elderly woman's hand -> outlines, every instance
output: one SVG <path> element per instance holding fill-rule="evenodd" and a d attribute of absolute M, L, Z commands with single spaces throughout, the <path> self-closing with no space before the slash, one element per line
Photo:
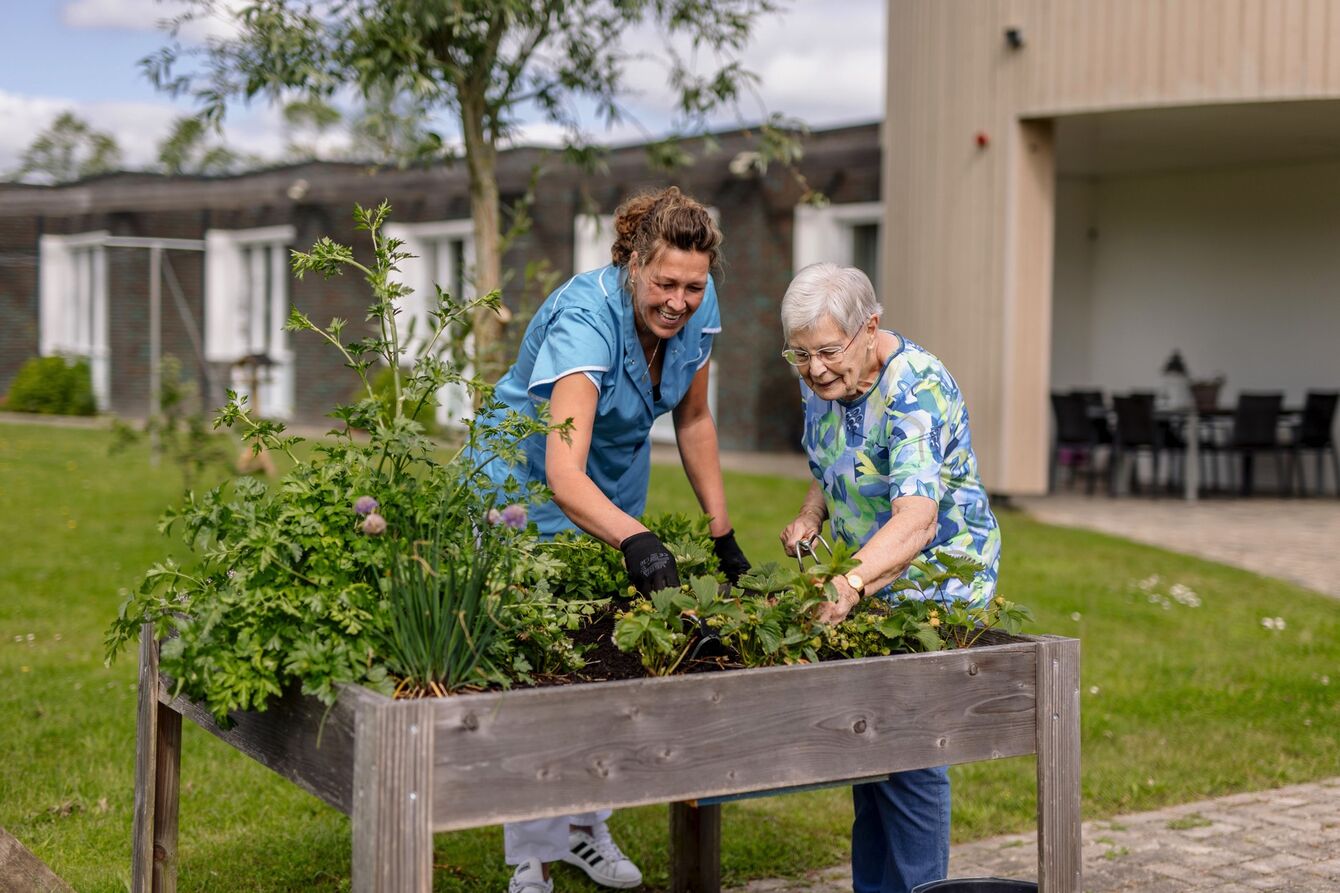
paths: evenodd
<path fill-rule="evenodd" d="M 812 539 L 820 533 L 823 519 L 810 509 L 802 509 L 797 516 L 782 532 L 780 537 L 785 553 L 789 556 L 795 557 L 798 553 L 797 548 L 798 543 Z"/>
<path fill-rule="evenodd" d="M 850 585 L 842 575 L 832 578 L 831 582 L 837 591 L 837 602 L 824 602 L 818 605 L 815 611 L 815 619 L 821 623 L 836 625 L 844 620 L 850 612 L 859 602 L 861 597 Z"/>

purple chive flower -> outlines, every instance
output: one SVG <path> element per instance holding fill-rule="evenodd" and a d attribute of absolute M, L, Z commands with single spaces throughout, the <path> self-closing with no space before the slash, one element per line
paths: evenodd
<path fill-rule="evenodd" d="M 503 516 L 501 512 L 495 508 L 490 508 L 487 513 L 486 518 L 488 523 L 495 526 L 503 522 Z"/>
<path fill-rule="evenodd" d="M 527 510 L 525 506 L 521 504 L 511 504 L 504 508 L 501 513 L 501 520 L 511 528 L 519 530 L 524 528 L 527 523 Z"/>
<path fill-rule="evenodd" d="M 360 516 L 367 516 L 374 512 L 378 509 L 379 505 L 376 499 L 368 495 L 363 495 L 356 499 L 353 507 L 356 514 Z"/>
<path fill-rule="evenodd" d="M 364 534 L 372 536 L 378 536 L 385 532 L 387 526 L 387 522 L 381 515 L 371 511 L 364 519 L 361 524 L 361 529 Z"/>

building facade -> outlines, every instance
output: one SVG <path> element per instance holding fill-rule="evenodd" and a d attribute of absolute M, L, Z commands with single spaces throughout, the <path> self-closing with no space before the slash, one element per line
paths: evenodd
<path fill-rule="evenodd" d="M 406 170 L 371 169 L 354 164 L 309 163 L 218 179 L 119 174 L 59 187 L 0 186 L 0 393 L 25 359 L 42 353 L 89 357 L 100 407 L 126 416 L 144 415 L 151 391 L 151 356 L 173 354 L 217 406 L 226 386 L 252 395 L 264 414 L 303 424 L 324 424 L 330 406 L 350 399 L 350 377 L 316 337 L 282 331 L 291 306 L 317 321 L 362 319 L 371 297 L 358 277 L 294 279 L 288 271 L 288 253 L 326 235 L 368 256 L 366 235 L 354 231 L 352 208 L 390 201 L 392 233 L 416 256 L 400 272 L 421 297 L 435 284 L 468 296 L 473 248 L 465 170 L 460 165 Z M 792 174 L 775 166 L 762 175 L 747 165 L 751 143 L 745 134 L 722 134 L 718 149 L 672 175 L 650 171 L 640 145 L 611 150 L 599 175 L 585 175 L 539 149 L 516 149 L 500 154 L 498 177 L 505 208 L 529 190 L 538 165 L 531 225 L 504 254 L 504 301 L 523 316 L 544 297 L 522 271 L 540 262 L 560 277 L 609 261 L 607 221 L 621 199 L 637 191 L 673 183 L 714 209 L 726 237 L 719 283 L 724 331 L 714 350 L 716 413 L 723 447 L 728 449 L 797 450 L 800 422 L 794 373 L 780 358 L 779 300 L 797 265 L 832 258 L 863 264 L 875 276 L 879 221 L 879 127 L 873 124 L 814 133 L 807 140 L 801 172 L 830 202 L 822 210 L 798 205 L 803 189 Z M 411 298 L 410 317 L 424 310 Z M 263 366 L 240 362 L 262 355 Z"/>
<path fill-rule="evenodd" d="M 1340 390 L 1340 355 L 1331 347 L 1340 324 L 1340 39 L 1340 1 L 1313 0 L 889 0 L 882 266 L 888 314 L 948 363 L 967 395 L 985 478 L 992 492 L 1028 494 L 1046 491 L 1051 389 L 1153 390 L 1168 355 L 1179 349 L 1194 378 L 1225 377 L 1224 402 L 1244 391 L 1281 391 L 1296 406 L 1307 389 Z"/>

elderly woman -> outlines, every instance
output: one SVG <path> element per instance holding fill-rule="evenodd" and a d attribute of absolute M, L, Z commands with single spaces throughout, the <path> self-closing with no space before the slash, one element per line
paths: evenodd
<path fill-rule="evenodd" d="M 572 420 L 571 430 L 529 440 L 519 466 L 495 460 L 485 470 L 500 489 L 508 481 L 545 483 L 554 500 L 533 507 L 530 516 L 544 537 L 575 527 L 622 551 L 631 582 L 644 594 L 680 583 L 675 562 L 665 545 L 638 520 L 647 499 L 650 462 L 649 432 L 656 417 L 672 412 L 682 465 L 709 523 L 721 569 L 733 580 L 750 567 L 733 535 L 722 481 L 715 424 L 708 410 L 709 357 L 721 323 L 712 269 L 717 265 L 722 236 L 706 207 L 673 187 L 632 197 L 617 209 L 610 265 L 574 276 L 546 299 L 528 325 L 516 361 L 496 386 L 496 398 L 516 411 L 533 414 L 547 400 L 551 420 Z M 623 889 L 641 884 L 641 872 L 611 838 L 604 811 L 508 824 L 504 833 L 506 863 L 517 866 L 509 885 L 510 893 L 552 893 L 549 863 L 562 860 L 581 869 L 598 885 Z"/>
<path fill-rule="evenodd" d="M 879 327 L 880 308 L 868 277 L 859 270 L 821 262 L 800 270 L 782 300 L 781 317 L 786 347 L 782 356 L 800 372 L 804 416 L 803 444 L 815 479 L 797 516 L 780 535 L 786 552 L 795 556 L 798 543 L 817 535 L 826 519 L 834 537 L 856 548 L 857 569 L 835 580 L 836 600 L 820 607 L 820 620 L 839 624 L 863 598 L 887 597 L 886 586 L 905 574 L 918 574 L 910 563 L 943 548 L 975 557 L 988 567 L 970 587 L 959 584 L 946 595 L 978 601 L 992 597 L 1000 545 L 999 531 L 979 478 L 963 397 L 954 379 L 935 356 L 899 334 Z M 916 885 L 947 876 L 951 796 L 945 767 L 892 774 L 884 781 L 853 786 L 854 818 L 852 837 L 853 888 L 858 893 L 907 893 Z"/>

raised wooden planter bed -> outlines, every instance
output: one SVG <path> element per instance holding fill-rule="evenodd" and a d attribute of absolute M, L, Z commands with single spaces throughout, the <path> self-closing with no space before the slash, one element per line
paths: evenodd
<path fill-rule="evenodd" d="M 1018 637 L 970 649 L 808 665 L 473 694 L 442 699 L 395 701 L 358 687 L 346 688 L 330 712 L 313 698 L 287 697 L 263 713 L 237 713 L 233 729 L 222 731 L 198 704 L 170 695 L 170 681 L 158 674 L 158 646 L 147 629 L 141 645 L 134 840 L 133 891 L 175 891 L 181 717 L 186 717 L 352 818 L 353 888 L 361 893 L 432 890 L 432 833 L 602 808 L 671 802 L 672 887 L 676 891 L 719 889 L 720 805 L 698 805 L 696 801 L 757 791 L 862 779 L 895 771 L 1037 753 L 1039 876 L 1042 893 L 1080 893 L 1079 641 L 1055 637 Z"/>

